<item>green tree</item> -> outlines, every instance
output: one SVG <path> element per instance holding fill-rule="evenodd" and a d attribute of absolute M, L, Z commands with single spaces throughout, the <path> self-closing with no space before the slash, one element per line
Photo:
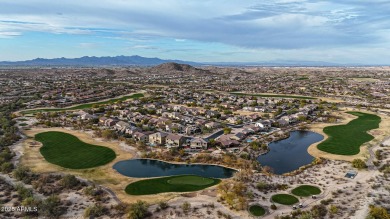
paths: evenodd
<path fill-rule="evenodd" d="M 129 209 L 129 218 L 132 219 L 140 219 L 145 218 L 148 214 L 148 210 L 147 203 L 143 201 L 138 200 L 136 203 L 130 204 Z"/>
<path fill-rule="evenodd" d="M 368 219 L 390 219 L 390 215 L 385 208 L 378 206 L 370 206 L 369 216 Z"/>
<path fill-rule="evenodd" d="M 232 130 L 231 128 L 227 127 L 226 127 L 223 129 L 225 135 L 226 134 L 230 134 Z"/>
<path fill-rule="evenodd" d="M 102 205 L 96 204 L 98 205 L 94 205 L 89 207 L 85 209 L 84 213 L 84 217 L 88 218 L 92 218 L 102 216 L 104 214 L 104 210 L 105 210 Z"/>
<path fill-rule="evenodd" d="M 25 182 L 29 181 L 30 179 L 30 169 L 26 167 L 19 165 L 13 172 L 13 176 L 18 180 Z"/>
<path fill-rule="evenodd" d="M 330 214 L 332 214 L 333 215 L 338 213 L 339 209 L 338 207 L 334 205 L 330 205 L 329 210 Z"/>
<path fill-rule="evenodd" d="M 352 162 L 352 166 L 355 168 L 359 169 L 363 169 L 367 167 L 366 163 L 362 160 L 360 159 L 354 159 Z"/>
<path fill-rule="evenodd" d="M 70 189 L 77 186 L 80 183 L 78 179 L 73 175 L 66 175 L 62 178 L 61 182 L 60 182 L 63 187 L 66 188 Z"/>
<path fill-rule="evenodd" d="M 181 206 L 183 211 L 185 215 L 187 215 L 191 209 L 191 204 L 189 202 L 185 201 L 182 205 L 183 206 Z"/>
<path fill-rule="evenodd" d="M 3 163 L 0 167 L 0 172 L 5 173 L 9 173 L 13 170 L 14 166 L 13 164 L 9 162 L 7 162 Z"/>
<path fill-rule="evenodd" d="M 107 130 L 109 129 L 102 131 L 102 137 L 108 140 L 113 139 L 117 139 L 118 137 L 117 133 L 113 130 Z"/>
<path fill-rule="evenodd" d="M 161 209 L 165 209 L 169 207 L 168 203 L 164 201 L 160 201 L 162 202 L 159 202 L 159 206 Z"/>
<path fill-rule="evenodd" d="M 66 209 L 62 207 L 61 206 L 61 201 L 59 197 L 55 195 L 51 195 L 51 196 L 44 200 L 39 208 L 40 210 L 40 214 L 43 216 L 50 218 L 58 218 L 58 217 L 66 212 Z"/>

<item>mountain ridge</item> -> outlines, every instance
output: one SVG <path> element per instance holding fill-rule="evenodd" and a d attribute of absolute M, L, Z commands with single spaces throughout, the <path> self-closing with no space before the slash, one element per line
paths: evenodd
<path fill-rule="evenodd" d="M 335 63 L 320 61 L 302 61 L 284 60 L 280 60 L 257 62 L 198 62 L 179 60 L 161 59 L 156 57 L 152 58 L 144 57 L 138 55 L 126 56 L 123 55 L 119 56 L 104 56 L 100 57 L 92 56 L 85 56 L 77 58 L 63 58 L 65 57 L 48 59 L 44 58 L 38 58 L 30 60 L 20 61 L 0 61 L 0 67 L 12 67 L 23 66 L 27 67 L 38 66 L 50 66 L 54 67 L 77 66 L 93 67 L 96 66 L 134 66 L 147 67 L 154 66 L 166 63 L 172 63 L 185 64 L 193 66 L 205 66 L 209 65 L 218 66 L 228 66 L 232 67 L 247 66 L 272 67 L 339 67 L 372 66 L 381 66 L 379 65 L 344 64 Z"/>
<path fill-rule="evenodd" d="M 65 57 L 51 59 L 39 58 L 23 61 L 1 61 L 0 64 L 2 66 L 153 66 L 169 62 L 181 64 L 196 65 L 200 65 L 200 63 L 178 60 L 166 60 L 158 58 L 148 58 L 136 55 L 132 56 L 105 56 L 101 57 L 91 56 L 85 56 L 78 58 L 63 58 Z"/>

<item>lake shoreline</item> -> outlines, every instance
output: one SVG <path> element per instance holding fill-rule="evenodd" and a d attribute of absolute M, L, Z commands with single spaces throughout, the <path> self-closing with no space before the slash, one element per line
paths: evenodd
<path fill-rule="evenodd" d="M 196 175 L 208 178 L 212 178 L 225 179 L 233 177 L 234 173 L 239 171 L 239 170 L 215 164 L 195 163 L 190 164 L 177 162 L 176 163 L 168 162 L 161 160 L 157 159 L 141 158 L 136 158 L 134 159 L 122 160 L 115 163 L 112 167 L 114 171 L 124 176 L 132 178 L 141 179 L 157 178 L 169 176 L 186 175 Z M 175 168 L 167 168 L 163 166 L 158 166 L 162 164 L 163 165 L 171 165 Z M 201 166 L 207 167 L 207 168 L 211 167 L 211 169 L 205 170 L 201 170 L 198 168 L 204 168 Z M 133 168 L 128 169 L 128 165 L 132 165 Z M 160 162 L 158 163 L 149 163 L 150 161 Z M 183 168 L 189 168 L 187 167 L 195 169 L 183 169 Z M 141 168 L 145 168 L 143 173 Z M 148 163 L 141 163 L 145 161 Z M 136 172 L 140 170 L 142 172 Z M 228 174 L 225 172 L 228 171 Z"/>

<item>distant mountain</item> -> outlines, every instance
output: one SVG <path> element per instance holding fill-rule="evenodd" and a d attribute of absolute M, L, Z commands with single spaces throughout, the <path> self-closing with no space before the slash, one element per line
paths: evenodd
<path fill-rule="evenodd" d="M 39 58 L 31 60 L 23 61 L 18 61 L 12 62 L 6 61 L 0 62 L 0 66 L 153 66 L 169 62 L 173 62 L 181 64 L 200 65 L 199 63 L 179 60 L 165 60 L 157 58 L 147 58 L 139 56 L 126 56 L 104 57 L 93 57 L 85 56 L 80 58 L 61 58 L 47 59 Z"/>
<path fill-rule="evenodd" d="M 61 58 L 47 59 L 39 58 L 31 60 L 10 62 L 11 61 L 0 61 L 0 67 L 27 66 L 81 66 L 85 67 L 102 66 L 155 66 L 166 63 L 175 63 L 196 66 L 204 66 L 206 65 L 234 67 L 247 66 L 269 66 L 292 67 L 312 67 L 345 66 L 366 66 L 359 64 L 343 64 L 318 61 L 301 61 L 283 60 L 251 62 L 205 62 L 201 63 L 181 60 L 166 60 L 158 58 L 148 58 L 135 55 L 136 56 L 126 56 L 104 57 L 86 56 L 79 58 Z M 179 66 L 169 66 L 173 68 L 177 68 Z M 175 71 L 179 69 L 170 69 Z"/>
<path fill-rule="evenodd" d="M 154 73 L 161 72 L 177 72 L 196 73 L 207 73 L 210 71 L 206 70 L 200 69 L 187 64 L 182 64 L 171 62 L 167 63 L 164 63 L 153 67 L 149 69 L 149 71 Z"/>
<path fill-rule="evenodd" d="M 150 69 L 152 70 L 161 71 L 161 70 L 166 71 L 185 71 L 192 70 L 196 69 L 192 66 L 187 64 L 182 64 L 171 62 L 167 63 L 161 64 Z"/>

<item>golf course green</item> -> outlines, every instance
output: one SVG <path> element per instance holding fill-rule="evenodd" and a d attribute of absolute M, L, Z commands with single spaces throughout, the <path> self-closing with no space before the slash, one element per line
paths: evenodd
<path fill-rule="evenodd" d="M 252 215 L 257 217 L 260 216 L 264 215 L 265 213 L 265 209 L 262 207 L 258 205 L 253 205 L 249 207 L 249 211 Z"/>
<path fill-rule="evenodd" d="M 344 125 L 330 126 L 323 128 L 324 133 L 328 135 L 328 138 L 317 146 L 319 150 L 333 154 L 342 155 L 357 155 L 360 151 L 360 147 L 365 143 L 375 138 L 372 135 L 368 134 L 367 131 L 378 128 L 381 120 L 379 116 L 374 115 L 360 112 L 346 112 L 359 117 Z"/>
<path fill-rule="evenodd" d="M 291 205 L 299 202 L 299 200 L 294 196 L 287 194 L 276 194 L 271 197 L 271 200 L 276 203 L 278 203 L 284 205 Z"/>
<path fill-rule="evenodd" d="M 185 192 L 196 191 L 204 189 L 217 184 L 222 180 L 216 179 L 208 178 L 192 175 L 181 175 L 179 176 L 173 176 L 157 178 L 142 180 L 129 184 L 125 189 L 126 193 L 132 195 L 148 195 L 161 193 L 172 192 Z"/>
<path fill-rule="evenodd" d="M 54 112 L 76 110 L 80 110 L 90 108 L 95 105 L 96 106 L 107 104 L 111 104 L 116 102 L 119 101 L 124 101 L 130 99 L 135 99 L 145 96 L 141 93 L 137 93 L 129 96 L 124 96 L 119 98 L 115 98 L 104 101 L 97 102 L 91 103 L 81 104 L 73 107 L 63 108 L 57 108 L 43 109 L 29 110 L 21 111 L 22 114 L 31 114 L 39 112 Z"/>
<path fill-rule="evenodd" d="M 321 191 L 318 187 L 314 186 L 306 185 L 302 185 L 292 190 L 292 194 L 297 195 L 295 196 L 300 196 L 305 197 L 313 195 L 317 195 L 321 193 Z"/>
<path fill-rule="evenodd" d="M 254 96 L 265 97 L 282 98 L 302 99 L 318 99 L 314 97 L 302 96 L 286 95 L 278 94 L 251 94 L 235 92 L 234 92 L 229 93 L 234 95 L 241 96 Z"/>
<path fill-rule="evenodd" d="M 82 169 L 95 167 L 107 164 L 116 158 L 116 154 L 112 149 L 105 147 L 101 146 L 93 145 L 80 141 L 76 136 L 69 134 L 61 132 L 49 131 L 51 132 L 46 132 L 35 135 L 35 139 L 44 145 L 40 148 L 40 152 L 47 161 L 53 164 L 63 167 L 71 169 Z"/>

